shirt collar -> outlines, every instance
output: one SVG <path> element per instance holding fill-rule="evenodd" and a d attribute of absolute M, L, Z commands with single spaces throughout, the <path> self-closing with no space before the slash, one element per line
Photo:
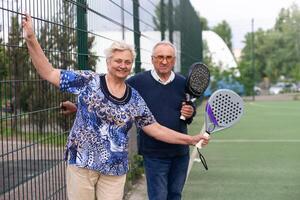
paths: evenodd
<path fill-rule="evenodd" d="M 172 70 L 171 73 L 167 81 L 163 82 L 160 78 L 156 71 L 153 69 L 152 71 L 151 69 L 151 74 L 154 79 L 160 83 L 164 85 L 166 85 L 174 80 L 175 76 L 175 74 Z"/>

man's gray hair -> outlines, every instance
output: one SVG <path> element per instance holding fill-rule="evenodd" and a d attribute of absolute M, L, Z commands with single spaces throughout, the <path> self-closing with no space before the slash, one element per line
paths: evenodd
<path fill-rule="evenodd" d="M 176 48 L 171 42 L 167 40 L 162 40 L 164 41 L 161 41 L 155 44 L 152 50 L 152 55 L 153 55 L 156 48 L 161 45 L 167 45 L 174 49 L 174 55 L 176 56 L 177 49 Z"/>
<path fill-rule="evenodd" d="M 111 58 L 113 53 L 116 51 L 124 51 L 129 50 L 132 55 L 133 60 L 135 60 L 136 54 L 135 50 L 133 46 L 129 44 L 124 41 L 114 41 L 109 48 L 105 49 L 104 53 L 106 57 L 106 59 L 110 59 Z"/>

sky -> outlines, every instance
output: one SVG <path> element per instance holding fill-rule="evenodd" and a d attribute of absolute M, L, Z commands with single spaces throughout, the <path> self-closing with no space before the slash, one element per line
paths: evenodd
<path fill-rule="evenodd" d="M 294 3 L 300 6 L 300 0 L 190 0 L 195 9 L 195 10 L 199 12 L 200 16 L 205 17 L 208 21 L 209 28 L 210 27 L 214 26 L 224 20 L 228 22 L 232 30 L 232 37 L 233 49 L 239 49 L 243 48 L 244 44 L 243 43 L 244 37 L 247 32 L 251 32 L 251 24 L 252 18 L 254 23 L 254 30 L 257 30 L 258 28 L 262 28 L 266 30 L 273 27 L 275 23 L 276 18 L 279 13 L 281 8 L 286 8 L 290 7 Z"/>

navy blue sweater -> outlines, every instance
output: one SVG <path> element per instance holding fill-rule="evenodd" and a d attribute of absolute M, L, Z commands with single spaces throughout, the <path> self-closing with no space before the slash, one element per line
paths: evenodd
<path fill-rule="evenodd" d="M 127 83 L 138 91 L 147 104 L 151 111 L 155 117 L 158 123 L 169 128 L 183 133 L 187 133 L 187 122 L 180 120 L 180 112 L 182 105 L 182 103 L 185 99 L 185 79 L 183 76 L 176 74 L 174 80 L 170 83 L 166 85 L 161 84 L 155 80 L 152 76 L 150 71 L 146 71 L 138 74 L 128 79 Z M 152 137 L 145 134 L 142 130 L 138 130 L 138 150 L 139 154 L 144 155 L 155 157 L 171 157 L 185 155 L 189 153 L 189 149 L 188 145 L 182 145 L 170 144 L 157 140 Z"/>

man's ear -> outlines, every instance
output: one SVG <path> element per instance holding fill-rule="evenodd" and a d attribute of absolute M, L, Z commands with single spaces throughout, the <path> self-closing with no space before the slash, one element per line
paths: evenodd
<path fill-rule="evenodd" d="M 151 57 L 151 61 L 154 66 L 154 59 L 152 55 Z"/>

